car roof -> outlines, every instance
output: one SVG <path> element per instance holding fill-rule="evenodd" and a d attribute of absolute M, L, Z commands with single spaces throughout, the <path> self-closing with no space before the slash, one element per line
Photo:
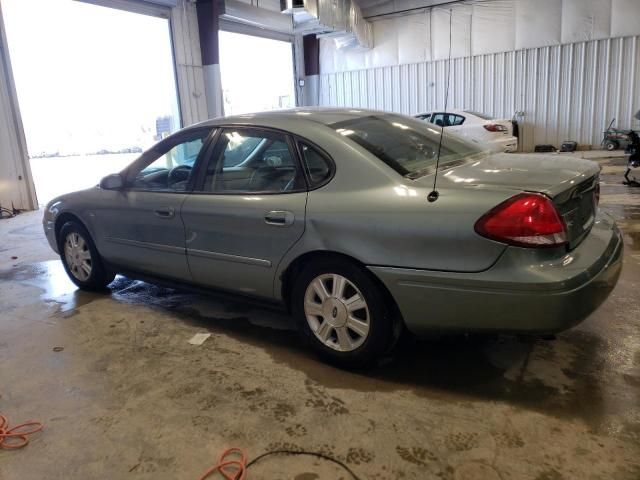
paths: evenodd
<path fill-rule="evenodd" d="M 433 110 L 415 114 L 416 116 L 419 115 L 424 115 L 436 113 L 450 113 L 463 115 L 470 115 L 474 116 L 476 115 L 472 112 L 458 109 L 446 109 L 446 111 L 443 109 L 435 109 Z"/>
<path fill-rule="evenodd" d="M 192 127 L 213 126 L 228 124 L 242 124 L 266 126 L 274 126 L 285 121 L 303 122 L 330 125 L 338 122 L 360 118 L 372 115 L 389 115 L 389 112 L 385 112 L 365 109 L 347 108 L 303 107 L 300 107 L 291 109 L 270 111 L 220 117 L 202 122 Z"/>

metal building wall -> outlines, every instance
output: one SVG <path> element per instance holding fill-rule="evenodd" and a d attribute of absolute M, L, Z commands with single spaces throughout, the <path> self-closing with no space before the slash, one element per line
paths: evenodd
<path fill-rule="evenodd" d="M 209 118 L 205 90 L 205 86 L 196 10 L 195 4 L 186 0 L 179 0 L 176 7 L 172 8 L 170 18 L 174 50 L 174 57 L 181 114 L 183 127 L 205 120 Z"/>
<path fill-rule="evenodd" d="M 634 36 L 577 43 L 461 58 L 451 60 L 451 80 L 449 108 L 475 110 L 499 117 L 511 118 L 517 110 L 523 112 L 520 142 L 524 151 L 532 150 L 535 144 L 550 143 L 557 146 L 564 140 L 574 140 L 581 144 L 599 145 L 603 130 L 614 116 L 620 128 L 631 128 L 633 113 L 640 108 L 640 37 Z M 440 109 L 444 106 L 447 60 L 434 61 L 320 75 L 320 105 L 369 108 L 411 114 Z"/>
<path fill-rule="evenodd" d="M 1 5 L 0 7 L 0 206 L 5 208 L 30 209 L 36 208 L 37 204 L 35 190 L 27 157 L 26 144 L 18 106 L 5 33 Z"/>

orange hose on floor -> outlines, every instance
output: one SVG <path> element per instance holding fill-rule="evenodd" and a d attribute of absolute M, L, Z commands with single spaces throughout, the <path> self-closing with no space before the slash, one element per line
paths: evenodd
<path fill-rule="evenodd" d="M 43 430 L 43 424 L 36 421 L 31 421 L 9 428 L 8 420 L 4 415 L 0 414 L 0 448 L 9 449 L 17 449 L 22 448 L 28 444 L 29 442 L 28 436 Z M 33 427 L 30 429 L 27 427 Z"/>
<path fill-rule="evenodd" d="M 198 480 L 204 480 L 214 473 L 218 472 L 227 480 L 246 480 L 246 475 L 247 461 L 245 452 L 241 449 L 236 447 L 232 447 L 225 450 L 220 457 L 217 464 L 208 469 Z M 229 459 L 226 457 L 233 455 L 240 458 L 233 459 Z"/>

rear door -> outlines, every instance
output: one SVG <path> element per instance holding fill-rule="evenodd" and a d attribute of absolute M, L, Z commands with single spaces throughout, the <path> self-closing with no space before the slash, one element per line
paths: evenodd
<path fill-rule="evenodd" d="M 180 210 L 194 181 L 193 170 L 196 161 L 204 150 L 213 129 L 208 127 L 183 132 L 166 139 L 144 154 L 126 170 L 125 188 L 118 190 L 103 190 L 103 203 L 94 213 L 100 253 L 105 259 L 123 268 L 172 279 L 191 280 L 186 258 L 184 226 L 180 217 Z"/>
<path fill-rule="evenodd" d="M 278 264 L 285 254 L 300 238 L 304 231 L 307 194 L 306 180 L 300 165 L 296 147 L 287 134 L 273 130 L 242 127 L 229 127 L 222 130 L 207 166 L 200 171 L 196 190 L 186 200 L 182 208 L 182 216 L 186 230 L 186 247 L 188 262 L 194 281 L 203 285 L 269 298 L 273 297 L 273 281 Z"/>

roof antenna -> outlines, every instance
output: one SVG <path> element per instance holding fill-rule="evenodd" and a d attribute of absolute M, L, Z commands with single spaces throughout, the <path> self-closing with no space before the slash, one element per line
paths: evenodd
<path fill-rule="evenodd" d="M 445 97 L 443 121 L 441 127 L 441 131 L 437 154 L 436 167 L 432 191 L 428 194 L 427 198 L 430 203 L 435 202 L 439 197 L 439 193 L 436 188 L 436 184 L 437 180 L 440 157 L 445 124 L 446 124 L 446 117 L 450 83 L 450 74 L 451 66 L 450 66 L 452 50 L 452 9 L 450 9 L 449 39 L 449 53 L 447 63 L 447 67 Z"/>

